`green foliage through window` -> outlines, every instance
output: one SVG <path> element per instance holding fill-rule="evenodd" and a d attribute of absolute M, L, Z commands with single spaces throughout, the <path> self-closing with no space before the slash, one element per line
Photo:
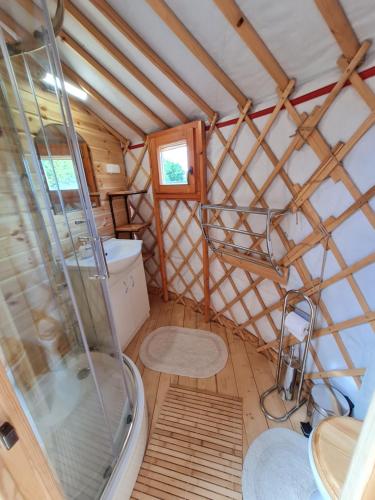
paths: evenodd
<path fill-rule="evenodd" d="M 44 173 L 47 181 L 48 187 L 50 191 L 65 190 L 78 190 L 78 185 L 74 169 L 73 160 L 69 157 L 53 157 L 52 161 L 47 157 L 43 157 L 41 161 Z"/>
<path fill-rule="evenodd" d="M 187 173 L 188 168 L 187 147 L 186 141 L 166 146 L 162 148 L 160 153 L 161 171 L 161 183 L 165 185 L 184 184 L 188 184 Z"/>
<path fill-rule="evenodd" d="M 180 164 L 169 160 L 164 160 L 163 164 L 164 174 L 164 180 L 169 184 L 181 184 L 186 182 L 186 174 Z"/>

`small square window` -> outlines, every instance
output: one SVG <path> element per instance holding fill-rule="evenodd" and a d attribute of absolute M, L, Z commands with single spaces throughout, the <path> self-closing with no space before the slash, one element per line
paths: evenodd
<path fill-rule="evenodd" d="M 188 185 L 188 148 L 187 141 L 180 141 L 175 143 L 160 147 L 159 152 L 160 162 L 159 160 L 160 174 L 160 184 L 165 185 Z"/>
<path fill-rule="evenodd" d="M 157 132 L 149 135 L 150 143 L 149 148 L 151 172 L 154 196 L 160 199 L 195 199 L 200 200 L 202 179 L 200 175 L 204 175 L 205 144 L 204 140 L 205 134 L 204 122 L 197 121 L 177 126 L 171 129 Z"/>

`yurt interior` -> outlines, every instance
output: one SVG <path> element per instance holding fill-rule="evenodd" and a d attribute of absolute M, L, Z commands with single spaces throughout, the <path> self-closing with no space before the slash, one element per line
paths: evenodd
<path fill-rule="evenodd" d="M 17 500 L 238 499 L 251 500 L 375 500 L 375 0 L 0 0 L 0 500 Z"/>

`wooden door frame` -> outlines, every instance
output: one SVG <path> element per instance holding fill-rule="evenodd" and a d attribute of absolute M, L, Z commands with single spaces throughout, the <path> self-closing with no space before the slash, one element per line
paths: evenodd
<path fill-rule="evenodd" d="M 11 449 L 7 450 L 4 445 L 0 443 L 0 495 L 7 493 L 11 490 L 14 498 L 19 498 L 21 494 L 25 500 L 61 500 L 65 498 L 45 455 L 37 440 L 17 397 L 13 387 L 8 378 L 3 364 L 0 359 L 0 424 L 6 421 L 12 424 L 18 435 L 19 439 Z M 7 488 L 7 492 L 2 491 Z"/>

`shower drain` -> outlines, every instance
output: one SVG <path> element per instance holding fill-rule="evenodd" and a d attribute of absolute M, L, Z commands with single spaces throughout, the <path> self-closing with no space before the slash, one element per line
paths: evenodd
<path fill-rule="evenodd" d="M 77 374 L 77 378 L 80 380 L 84 379 L 88 377 L 90 373 L 90 368 L 86 367 L 87 368 L 82 368 Z"/>

